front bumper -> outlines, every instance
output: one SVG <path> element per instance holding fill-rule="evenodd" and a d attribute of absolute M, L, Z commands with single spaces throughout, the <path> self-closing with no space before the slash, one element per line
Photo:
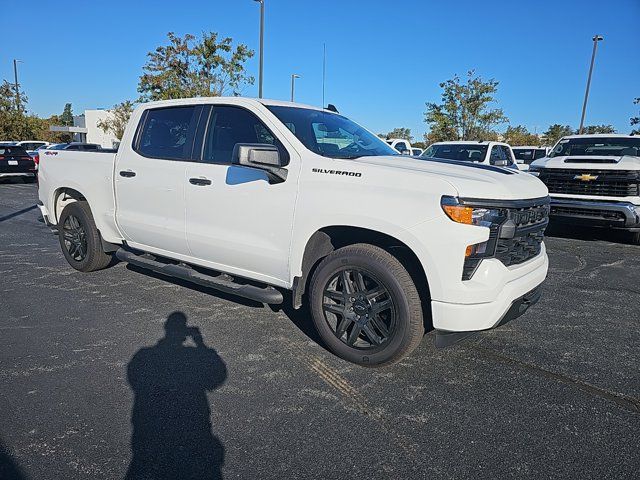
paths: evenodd
<path fill-rule="evenodd" d="M 538 302 L 541 297 L 541 291 L 539 287 L 538 287 L 519 298 L 513 301 L 508 309 L 504 314 L 492 328 L 501 326 L 517 318 L 526 312 L 528 308 Z M 443 348 L 454 344 L 474 333 L 478 333 L 477 331 L 457 332 L 453 332 L 436 330 L 435 345 L 438 348 Z"/>
<path fill-rule="evenodd" d="M 640 206 L 627 202 L 580 200 L 568 198 L 551 198 L 550 211 L 550 216 L 553 221 L 579 225 L 625 229 L 628 230 L 640 230 Z"/>
<path fill-rule="evenodd" d="M 473 303 L 453 303 L 431 300 L 433 327 L 440 332 L 472 332 L 490 329 L 499 326 L 513 305 L 533 291 L 546 279 L 549 262 L 544 247 L 540 254 L 527 262 L 511 267 L 506 267 L 496 260 L 484 261 L 479 270 L 471 281 L 465 283 L 475 283 L 476 290 L 483 290 L 483 286 L 496 288 L 487 300 Z M 487 284 L 480 283 L 476 278 L 485 280 Z"/>

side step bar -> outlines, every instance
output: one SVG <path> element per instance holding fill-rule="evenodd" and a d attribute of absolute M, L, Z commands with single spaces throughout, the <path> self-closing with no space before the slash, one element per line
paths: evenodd
<path fill-rule="evenodd" d="M 166 264 L 145 256 L 136 254 L 120 247 L 115 253 L 116 257 L 120 260 L 167 276 L 179 278 L 193 283 L 256 301 L 261 303 L 272 304 L 281 304 L 283 301 L 282 293 L 272 286 L 267 286 L 263 288 L 251 285 L 236 283 L 229 276 L 222 274 L 219 276 L 212 276 L 201 273 L 187 266 L 171 264 Z"/>

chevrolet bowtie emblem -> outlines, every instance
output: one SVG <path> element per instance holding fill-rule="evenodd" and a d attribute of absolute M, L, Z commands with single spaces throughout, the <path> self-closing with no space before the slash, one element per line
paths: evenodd
<path fill-rule="evenodd" d="M 585 181 L 589 181 L 596 180 L 598 177 L 598 175 L 593 175 L 586 173 L 583 174 L 574 176 L 575 181 L 576 180 Z"/>

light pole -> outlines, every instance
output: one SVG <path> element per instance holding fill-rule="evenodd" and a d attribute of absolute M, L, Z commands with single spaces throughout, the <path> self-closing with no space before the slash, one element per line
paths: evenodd
<path fill-rule="evenodd" d="M 18 112 L 19 114 L 20 112 L 20 99 L 18 77 L 17 68 L 17 64 L 18 62 L 22 62 L 21 60 L 13 59 L 14 73 L 14 82 L 16 101 L 16 108 Z"/>
<path fill-rule="evenodd" d="M 260 31 L 259 54 L 259 91 L 258 95 L 261 99 L 263 96 L 263 58 L 264 36 L 264 10 L 265 6 L 264 4 L 264 0 L 253 0 L 260 3 Z"/>
<path fill-rule="evenodd" d="M 593 38 L 594 43 L 587 83 L 586 88 L 579 130 L 579 134 L 583 133 L 584 122 L 589 93 L 592 74 L 597 48 L 598 42 L 603 40 L 603 36 L 599 35 L 595 35 Z"/>
<path fill-rule="evenodd" d="M 292 74 L 291 77 L 291 102 L 294 102 L 294 97 L 295 79 L 297 78 L 301 78 L 301 76 L 297 74 Z"/>

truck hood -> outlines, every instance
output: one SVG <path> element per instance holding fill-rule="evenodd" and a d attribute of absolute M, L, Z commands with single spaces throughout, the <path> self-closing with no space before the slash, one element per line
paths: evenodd
<path fill-rule="evenodd" d="M 402 170 L 420 175 L 426 175 L 444 180 L 450 184 L 458 192 L 458 196 L 465 198 L 473 198 L 507 200 L 538 198 L 548 196 L 548 191 L 545 185 L 537 178 L 527 173 L 513 169 L 474 163 L 466 163 L 440 159 L 421 159 L 409 157 L 392 156 L 360 157 L 353 161 L 363 164 Z"/>
<path fill-rule="evenodd" d="M 550 158 L 546 157 L 532 162 L 531 167 L 572 169 L 581 170 L 589 169 L 594 170 L 640 170 L 640 157 L 632 156 L 593 156 L 559 156 Z"/>

